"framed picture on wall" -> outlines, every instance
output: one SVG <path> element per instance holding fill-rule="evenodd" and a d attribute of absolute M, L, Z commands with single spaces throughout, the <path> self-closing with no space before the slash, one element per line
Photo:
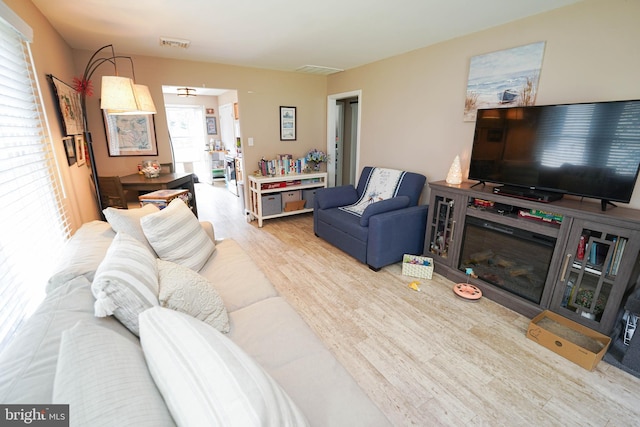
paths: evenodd
<path fill-rule="evenodd" d="M 69 136 L 82 134 L 84 129 L 84 122 L 79 93 L 75 89 L 52 75 L 47 75 L 52 86 L 56 99 L 56 103 L 65 134 Z"/>
<path fill-rule="evenodd" d="M 108 115 L 103 109 L 103 118 L 105 126 L 109 156 L 157 156 L 158 153 L 153 115 L 149 114 L 135 115 Z"/>
<path fill-rule="evenodd" d="M 215 117 L 206 117 L 206 122 L 207 134 L 210 135 L 215 135 L 217 134 L 217 130 L 216 119 Z"/>
<path fill-rule="evenodd" d="M 75 143 L 73 135 L 69 137 L 63 138 L 63 142 L 66 156 L 68 163 L 69 167 L 70 166 L 77 162 L 76 161 Z"/>
<path fill-rule="evenodd" d="M 292 140 L 290 141 L 296 140 L 296 107 L 292 107 L 280 106 L 280 140 L 283 141 Z"/>
<path fill-rule="evenodd" d="M 85 142 L 84 137 L 81 133 L 81 135 L 75 135 L 74 137 L 76 158 L 77 160 L 77 165 L 80 166 L 84 165 L 86 163 L 85 150 Z"/>

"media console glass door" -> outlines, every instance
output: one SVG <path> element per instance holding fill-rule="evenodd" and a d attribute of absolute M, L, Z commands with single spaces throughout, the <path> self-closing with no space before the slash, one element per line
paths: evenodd
<path fill-rule="evenodd" d="M 558 313 L 584 324 L 607 335 L 614 325 L 621 300 L 628 285 L 628 277 L 635 263 L 633 257 L 626 256 L 629 252 L 632 256 L 637 250 L 637 243 L 634 238 L 637 232 L 616 228 L 610 228 L 605 225 L 590 222 L 576 221 L 571 230 L 561 268 L 552 303 L 552 309 Z"/>

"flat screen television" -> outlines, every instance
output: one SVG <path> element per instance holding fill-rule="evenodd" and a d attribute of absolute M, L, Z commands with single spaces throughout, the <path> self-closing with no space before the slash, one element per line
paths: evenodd
<path fill-rule="evenodd" d="M 538 194 L 546 192 L 556 197 L 536 199 L 543 201 L 552 200 L 568 194 L 601 200 L 603 209 L 611 202 L 630 202 L 640 167 L 640 100 L 520 107 L 478 109 L 470 164 L 469 179 L 478 181 L 505 184 L 504 194 L 510 194 L 506 189 L 515 190 L 512 195 L 525 197 L 529 194 Z"/>

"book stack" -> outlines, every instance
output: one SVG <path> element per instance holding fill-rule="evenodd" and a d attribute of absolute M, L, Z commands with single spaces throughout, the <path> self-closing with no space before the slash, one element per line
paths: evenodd
<path fill-rule="evenodd" d="M 281 154 L 275 159 L 269 160 L 261 159 L 258 163 L 259 170 L 263 176 L 272 176 L 281 175 L 298 174 L 303 173 L 307 165 L 306 159 L 302 157 L 294 160 L 292 154 Z"/>
<path fill-rule="evenodd" d="M 143 206 L 147 204 L 154 204 L 160 209 L 164 209 L 171 201 L 177 198 L 181 199 L 189 206 L 190 195 L 188 189 L 165 189 L 163 190 L 159 190 L 139 196 L 140 205 Z"/>
<path fill-rule="evenodd" d="M 606 274 L 610 276 L 616 276 L 618 272 L 620 262 L 623 256 L 624 250 L 626 246 L 627 240 L 626 238 L 618 237 L 614 237 L 613 241 L 615 242 L 613 248 L 613 253 L 610 260 L 609 264 L 607 268 Z"/>

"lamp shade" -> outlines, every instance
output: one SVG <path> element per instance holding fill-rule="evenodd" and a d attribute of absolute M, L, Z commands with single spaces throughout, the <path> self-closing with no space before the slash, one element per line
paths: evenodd
<path fill-rule="evenodd" d="M 126 112 L 132 112 L 137 111 L 138 107 L 136 101 L 134 91 L 134 84 L 131 78 L 115 76 L 102 76 L 101 95 L 101 109 Z"/>
<path fill-rule="evenodd" d="M 155 114 L 157 111 L 150 93 L 149 89 L 146 85 L 134 84 L 134 89 L 137 102 L 139 110 L 143 114 Z"/>

